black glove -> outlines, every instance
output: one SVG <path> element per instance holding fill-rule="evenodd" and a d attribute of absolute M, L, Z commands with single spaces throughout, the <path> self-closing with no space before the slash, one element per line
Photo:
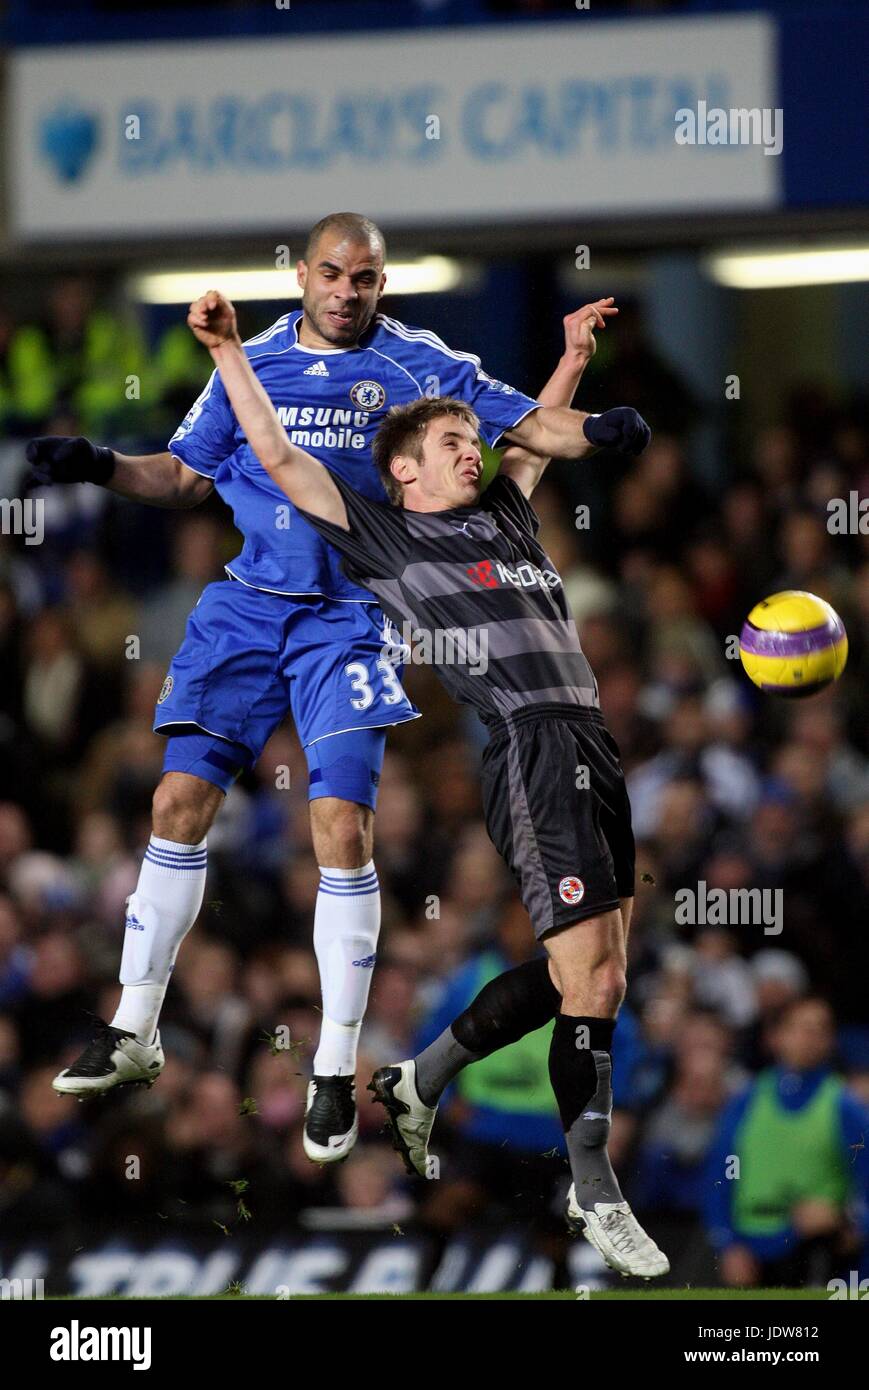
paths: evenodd
<path fill-rule="evenodd" d="M 115 457 L 111 448 L 95 445 L 83 437 L 65 437 L 50 436 L 31 439 L 26 448 L 26 456 L 38 481 L 43 484 L 89 482 L 104 485 L 110 480 L 115 468 Z"/>
<path fill-rule="evenodd" d="M 583 430 L 586 437 L 596 447 L 614 450 L 624 453 L 638 455 L 647 447 L 651 439 L 651 429 L 635 409 L 627 407 L 616 407 L 608 410 L 599 415 L 587 417 L 583 423 Z"/>

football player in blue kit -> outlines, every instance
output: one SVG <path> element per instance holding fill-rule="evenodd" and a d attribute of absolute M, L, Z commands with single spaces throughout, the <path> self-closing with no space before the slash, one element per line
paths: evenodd
<path fill-rule="evenodd" d="M 241 772 L 255 764 L 269 736 L 291 712 L 307 760 L 312 838 L 321 874 L 314 919 L 314 944 L 322 987 L 322 1024 L 307 1100 L 303 1145 L 311 1160 L 328 1163 L 345 1157 L 356 1140 L 355 1068 L 357 1043 L 368 996 L 380 924 L 379 888 L 373 857 L 373 818 L 387 727 L 419 717 L 400 684 L 400 668 L 383 654 L 391 646 L 387 621 L 371 594 L 344 576 L 339 555 L 296 511 L 250 450 L 216 371 L 163 452 L 134 458 L 81 438 L 46 437 L 30 441 L 27 458 L 45 483 L 94 482 L 135 501 L 170 508 L 193 508 L 215 489 L 231 509 L 245 545 L 222 579 L 205 587 L 160 693 L 153 727 L 167 738 L 163 775 L 154 795 L 152 831 L 136 888 L 128 900 L 117 1013 L 53 1084 L 59 1093 L 85 1098 L 127 1083 L 153 1083 L 165 1065 L 157 1023 L 175 958 L 202 905 L 206 875 L 206 836 L 224 797 Z M 245 343 L 246 353 L 291 439 L 372 500 L 386 500 L 371 454 L 372 437 L 389 407 L 428 395 L 458 397 L 474 408 L 489 446 L 505 436 L 538 456 L 580 457 L 592 448 L 577 413 L 567 409 L 583 367 L 562 363 L 541 404 L 484 373 L 474 355 L 454 351 L 428 330 L 408 327 L 376 310 L 385 285 L 383 236 L 374 223 L 356 213 L 336 213 L 314 226 L 297 269 L 303 305 Z"/>

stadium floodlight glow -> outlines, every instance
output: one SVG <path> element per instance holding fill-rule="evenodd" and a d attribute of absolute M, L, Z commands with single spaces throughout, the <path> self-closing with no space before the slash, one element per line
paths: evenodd
<path fill-rule="evenodd" d="M 187 304 L 211 288 L 218 289 L 233 301 L 258 300 L 283 300 L 301 297 L 293 269 L 276 269 L 272 267 L 241 267 L 235 266 L 141 273 L 132 279 L 130 289 L 134 300 L 150 304 Z M 455 289 L 463 279 L 461 263 L 452 258 L 432 255 L 406 261 L 390 262 L 387 267 L 387 291 L 396 294 L 438 293 Z"/>
<path fill-rule="evenodd" d="M 746 289 L 776 288 L 853 282 L 869 280 L 869 245 L 833 246 L 814 249 L 769 249 L 765 251 L 734 251 L 715 253 L 705 260 L 707 271 L 717 283 L 729 288 Z"/>

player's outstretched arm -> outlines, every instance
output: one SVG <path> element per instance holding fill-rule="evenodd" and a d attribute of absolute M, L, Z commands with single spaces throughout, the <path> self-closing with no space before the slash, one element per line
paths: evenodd
<path fill-rule="evenodd" d="M 596 349 L 595 328 L 605 328 L 607 318 L 618 313 L 612 296 L 584 306 L 564 318 L 564 351 L 553 373 L 537 397 L 542 406 L 570 407 L 585 369 Z M 513 478 L 526 496 L 530 498 L 549 461 L 549 457 L 538 455 L 513 443 L 505 450 L 499 471 Z"/>
<path fill-rule="evenodd" d="M 260 463 L 295 505 L 345 529 L 350 530 L 344 502 L 327 469 L 307 452 L 291 443 L 266 392 L 254 373 L 237 332 L 235 311 L 230 301 L 216 291 L 210 291 L 191 304 L 187 322 L 195 336 L 209 349 L 236 417 Z"/>
<path fill-rule="evenodd" d="M 129 499 L 160 507 L 183 509 L 199 505 L 212 490 L 211 480 L 195 472 L 168 452 L 144 456 L 127 456 L 104 446 L 97 446 L 86 438 L 49 436 L 32 439 L 27 446 L 26 455 L 38 483 L 49 485 L 92 482 Z"/>
<path fill-rule="evenodd" d="M 629 407 L 617 407 L 597 415 L 573 410 L 565 403 L 547 398 L 539 410 L 533 411 L 505 434 L 507 440 L 544 459 L 555 458 L 581 459 L 602 447 L 630 454 L 639 454 L 645 449 L 651 439 L 651 431 L 638 412 Z M 584 337 L 594 343 L 592 328 L 603 326 L 604 315 L 613 311 L 611 298 L 585 307 L 577 313 L 585 318 Z"/>
<path fill-rule="evenodd" d="M 507 439 L 545 457 L 572 459 L 585 458 L 601 447 L 629 454 L 639 454 L 646 448 L 651 438 L 651 430 L 637 411 L 629 407 L 617 407 L 598 414 L 591 414 L 559 406 L 543 406 L 526 417 L 506 433 Z"/>

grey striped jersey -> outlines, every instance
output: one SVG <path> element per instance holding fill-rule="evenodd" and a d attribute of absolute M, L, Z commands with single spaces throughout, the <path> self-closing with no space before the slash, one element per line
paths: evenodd
<path fill-rule="evenodd" d="M 332 477 L 344 500 L 351 529 L 347 530 L 302 511 L 304 518 L 343 555 L 346 574 L 372 592 L 396 627 L 406 660 L 431 662 L 452 698 L 473 705 L 488 723 L 539 703 L 598 708 L 598 686 L 581 648 L 559 573 L 536 539 L 540 520 L 516 483 L 506 475 L 498 475 L 476 504 L 433 513 L 417 512 L 371 501 L 333 473 Z"/>

